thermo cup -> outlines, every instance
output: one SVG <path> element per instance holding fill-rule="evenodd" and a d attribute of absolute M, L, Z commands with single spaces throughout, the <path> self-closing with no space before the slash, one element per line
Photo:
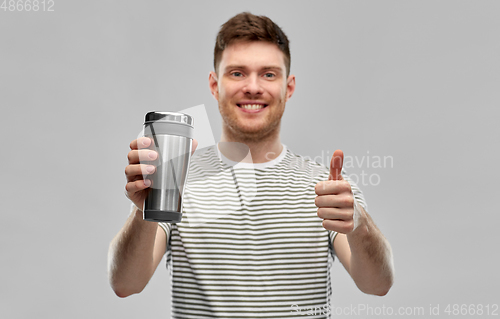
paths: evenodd
<path fill-rule="evenodd" d="M 158 154 L 157 160 L 153 163 L 156 167 L 156 171 L 147 177 L 152 181 L 148 195 L 144 202 L 143 219 L 148 221 L 177 223 L 181 221 L 182 217 L 182 198 L 188 173 L 189 165 L 191 154 L 194 126 L 194 119 L 187 114 L 171 112 L 150 112 L 145 115 L 144 132 L 144 136 L 149 137 L 153 140 L 153 148 Z"/>

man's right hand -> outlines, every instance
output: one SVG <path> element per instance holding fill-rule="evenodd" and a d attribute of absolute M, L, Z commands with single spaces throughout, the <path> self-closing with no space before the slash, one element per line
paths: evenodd
<path fill-rule="evenodd" d="M 151 180 L 143 178 L 143 173 L 149 175 L 155 173 L 156 167 L 152 163 L 158 158 L 158 153 L 151 149 L 150 148 L 152 141 L 149 137 L 142 137 L 130 142 L 130 148 L 131 150 L 128 154 L 128 160 L 129 164 L 125 169 L 125 173 L 127 181 L 125 188 L 127 197 L 142 211 L 143 209 L 144 201 L 149 191 L 149 187 L 151 184 Z M 151 162 L 151 164 L 144 164 L 148 162 Z"/>
<path fill-rule="evenodd" d="M 146 137 L 142 137 L 130 142 L 130 148 L 131 150 L 128 154 L 128 160 L 129 164 L 125 169 L 125 173 L 127 181 L 125 188 L 127 197 L 142 211 L 143 209 L 144 202 L 149 192 L 149 188 L 151 184 L 151 180 L 143 178 L 143 175 L 150 175 L 154 173 L 157 168 L 152 164 L 158 157 L 157 152 L 151 149 L 152 139 Z M 192 152 L 193 154 L 198 144 L 197 140 L 193 139 L 192 148 Z"/>

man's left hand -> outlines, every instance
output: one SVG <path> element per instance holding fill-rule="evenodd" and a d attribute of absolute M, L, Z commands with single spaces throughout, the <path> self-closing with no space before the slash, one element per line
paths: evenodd
<path fill-rule="evenodd" d="M 336 150 L 331 158 L 329 180 L 320 182 L 315 187 L 315 191 L 317 195 L 315 203 L 318 208 L 317 215 L 324 220 L 322 224 L 325 229 L 335 231 L 340 233 L 347 234 L 353 231 L 357 225 L 355 221 L 357 218 L 355 210 L 356 203 L 349 182 L 344 180 L 341 174 L 343 163 L 344 153 L 340 150 Z"/>

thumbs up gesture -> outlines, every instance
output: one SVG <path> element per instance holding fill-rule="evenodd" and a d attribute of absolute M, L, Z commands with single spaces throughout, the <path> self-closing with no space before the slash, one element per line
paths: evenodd
<path fill-rule="evenodd" d="M 318 208 L 317 212 L 318 216 L 324 220 L 322 224 L 325 229 L 339 232 L 345 234 L 352 232 L 356 227 L 355 209 L 356 205 L 349 182 L 345 181 L 341 174 L 343 163 L 344 153 L 340 150 L 336 150 L 331 158 L 329 180 L 320 182 L 315 187 L 315 192 L 318 195 L 315 200 L 315 204 Z"/>

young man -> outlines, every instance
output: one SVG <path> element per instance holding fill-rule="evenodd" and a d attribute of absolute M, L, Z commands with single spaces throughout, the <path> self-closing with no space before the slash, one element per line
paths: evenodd
<path fill-rule="evenodd" d="M 286 102 L 295 91 L 295 76 L 290 74 L 290 55 L 287 38 L 280 28 L 266 17 L 243 13 L 232 18 L 222 26 L 217 38 L 214 55 L 214 71 L 209 74 L 209 87 L 218 104 L 223 121 L 221 143 L 192 158 L 184 199 L 183 221 L 177 225 L 143 221 L 141 208 L 151 182 L 142 178 L 143 168 L 154 172 L 154 166 L 141 164 L 141 160 L 154 160 L 158 154 L 146 148 L 152 143 L 148 138 L 133 140 L 126 170 L 127 181 L 126 192 L 135 206 L 125 225 L 110 244 L 109 263 L 110 283 L 117 295 L 123 297 L 142 291 L 150 279 L 166 251 L 168 266 L 173 275 L 173 318 L 249 318 L 296 317 L 301 310 L 316 309 L 318 317 L 328 317 L 331 292 L 329 274 L 332 256 L 336 255 L 362 292 L 384 296 L 393 284 L 392 256 L 390 246 L 366 212 L 363 195 L 355 185 L 342 175 L 342 151 L 336 150 L 329 169 L 296 155 L 280 143 L 280 124 Z M 223 146 L 239 143 L 249 148 L 252 163 L 233 164 Z M 208 171 L 222 172 L 214 177 Z"/>

